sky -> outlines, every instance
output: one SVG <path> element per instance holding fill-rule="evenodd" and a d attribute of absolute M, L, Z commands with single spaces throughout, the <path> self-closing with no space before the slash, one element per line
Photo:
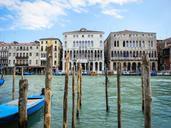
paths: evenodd
<path fill-rule="evenodd" d="M 171 0 L 0 0 L 0 41 L 9 42 L 17 41 L 20 42 L 29 42 L 37 40 L 41 38 L 54 37 L 58 38 L 63 42 L 63 37 L 62 33 L 64 32 L 78 30 L 81 28 L 86 28 L 90 30 L 104 31 L 105 33 L 104 38 L 107 38 L 110 32 L 125 30 L 141 31 L 146 32 L 157 32 L 157 39 L 163 39 L 171 37 Z"/>

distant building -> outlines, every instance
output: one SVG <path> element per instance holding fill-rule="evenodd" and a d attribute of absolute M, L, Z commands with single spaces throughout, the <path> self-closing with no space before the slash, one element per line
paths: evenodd
<path fill-rule="evenodd" d="M 42 66 L 46 66 L 46 59 L 47 61 L 46 56 L 46 54 L 47 50 L 46 52 L 48 42 L 52 42 L 53 46 L 53 54 L 52 52 L 53 56 L 52 60 L 53 62 L 53 67 L 57 69 L 58 70 L 60 66 L 61 62 L 61 58 L 62 60 L 61 55 L 62 44 L 61 41 L 57 38 L 42 38 L 38 41 L 40 41 L 40 55 L 41 53 L 40 58 L 40 65 Z"/>
<path fill-rule="evenodd" d="M 93 71 L 99 74 L 101 74 L 104 69 L 104 45 L 103 34 L 105 34 L 101 31 L 98 31 L 88 30 L 84 28 L 81 28 L 81 29 L 77 31 L 65 32 L 62 34 L 64 35 L 63 50 L 63 71 L 65 71 L 65 59 L 67 51 L 69 51 L 70 55 L 70 71 L 72 66 L 76 66 L 77 68 L 78 63 L 81 63 L 83 70 L 83 71 L 87 72 L 91 72 Z"/>
<path fill-rule="evenodd" d="M 16 42 L 12 43 L 7 43 L 8 47 L 8 67 L 21 66 L 39 66 L 40 62 L 39 61 L 39 44 L 34 42 L 28 43 L 19 43 Z"/>
<path fill-rule="evenodd" d="M 114 71 L 116 71 L 117 67 L 117 62 L 121 62 L 122 71 L 128 71 L 136 73 L 141 71 L 141 62 L 142 56 L 145 52 L 146 53 L 149 55 L 150 62 L 150 66 L 152 70 L 157 70 L 158 65 L 157 64 L 157 60 L 156 37 L 156 33 L 145 32 L 141 32 L 125 30 L 123 31 L 115 32 L 111 32 L 105 41 L 105 62 L 106 62 L 109 69 L 109 70 Z"/>
<path fill-rule="evenodd" d="M 40 39 L 40 42 L 38 41 L 27 43 L 17 43 L 19 42 L 7 43 L 1 42 L 0 45 L 0 66 L 4 67 L 8 67 L 8 71 L 9 69 L 11 73 L 14 66 L 19 67 L 25 67 L 28 71 L 32 71 L 38 73 L 44 73 L 46 65 L 46 53 L 47 43 L 48 41 L 52 41 L 53 45 L 53 68 L 55 69 L 59 69 L 61 62 L 61 53 L 62 45 L 61 41 L 57 38 L 44 38 Z M 6 69 L 7 71 L 7 68 Z"/>
<path fill-rule="evenodd" d="M 168 39 L 163 40 L 164 48 L 162 49 L 163 53 L 163 66 L 162 64 L 163 70 L 171 70 L 171 38 L 166 38 Z"/>
<path fill-rule="evenodd" d="M 0 67 L 3 66 L 1 67 L 8 66 L 8 46 L 6 46 L 6 43 L 2 42 L 0 42 Z"/>
<path fill-rule="evenodd" d="M 165 45 L 164 40 L 157 40 L 157 47 L 158 61 L 158 69 L 159 71 L 164 70 L 164 59 L 163 50 L 165 47 Z"/>

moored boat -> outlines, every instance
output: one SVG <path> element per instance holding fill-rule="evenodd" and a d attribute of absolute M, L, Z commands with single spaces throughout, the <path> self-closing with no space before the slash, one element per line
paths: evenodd
<path fill-rule="evenodd" d="M 2 77 L 0 80 L 0 85 L 1 87 L 4 83 L 5 81 Z"/>
<path fill-rule="evenodd" d="M 33 73 L 31 72 L 24 72 L 23 75 L 33 75 Z"/>
<path fill-rule="evenodd" d="M 11 101 L 7 103 L 0 105 L 0 124 L 3 124 L 8 123 L 8 122 L 17 120 L 19 115 L 18 114 L 19 110 L 18 112 L 18 99 Z M 29 96 L 27 102 L 27 114 L 30 115 L 37 111 L 44 106 L 44 96 L 42 95 L 36 96 L 37 95 L 33 96 Z"/>

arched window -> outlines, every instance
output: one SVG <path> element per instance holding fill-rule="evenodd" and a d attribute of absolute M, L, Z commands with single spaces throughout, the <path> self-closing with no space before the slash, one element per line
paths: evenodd
<path fill-rule="evenodd" d="M 93 41 L 91 41 L 91 45 L 93 48 Z"/>
<path fill-rule="evenodd" d="M 117 57 L 120 57 L 119 52 L 118 50 L 117 53 Z"/>
<path fill-rule="evenodd" d="M 130 47 L 132 47 L 132 41 L 130 41 Z"/>
<path fill-rule="evenodd" d="M 102 71 L 102 62 L 99 63 L 100 69 L 98 70 Z"/>

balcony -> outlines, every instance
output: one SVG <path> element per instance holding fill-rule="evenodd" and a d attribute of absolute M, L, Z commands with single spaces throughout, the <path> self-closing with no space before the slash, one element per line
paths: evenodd
<path fill-rule="evenodd" d="M 15 66 L 30 66 L 27 64 L 22 64 L 16 63 Z"/>
<path fill-rule="evenodd" d="M 9 58 L 7 57 L 9 56 L 0 56 L 0 59 L 4 60 Z"/>
<path fill-rule="evenodd" d="M 28 59 L 30 57 L 26 56 L 16 56 L 16 59 Z"/>

